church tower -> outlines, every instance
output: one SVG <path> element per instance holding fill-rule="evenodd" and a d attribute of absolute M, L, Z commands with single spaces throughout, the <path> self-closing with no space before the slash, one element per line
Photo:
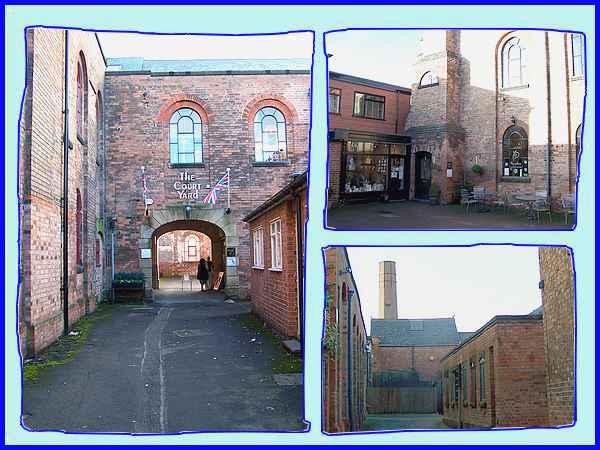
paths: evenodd
<path fill-rule="evenodd" d="M 411 163 L 411 198 L 428 199 L 430 189 L 433 183 L 441 189 L 440 202 L 449 203 L 453 201 L 457 186 L 462 180 L 464 140 L 464 131 L 461 126 L 461 76 L 463 63 L 460 53 L 460 30 L 424 30 L 419 36 L 417 44 L 417 59 L 414 67 L 416 76 L 412 89 L 411 107 L 408 115 L 406 129 L 413 139 Z"/>
<path fill-rule="evenodd" d="M 381 261 L 379 265 L 379 318 L 386 319 L 398 319 L 396 281 L 396 266 L 394 261 Z"/>

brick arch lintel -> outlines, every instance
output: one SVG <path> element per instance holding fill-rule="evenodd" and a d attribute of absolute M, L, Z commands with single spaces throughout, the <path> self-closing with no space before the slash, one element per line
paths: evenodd
<path fill-rule="evenodd" d="M 179 94 L 171 97 L 169 99 L 160 109 L 157 118 L 157 122 L 162 123 L 168 123 L 173 113 L 180 108 L 191 108 L 199 114 L 203 123 L 206 124 L 210 123 L 213 115 L 213 112 L 205 102 L 196 96 L 185 94 Z"/>
<path fill-rule="evenodd" d="M 251 127 L 253 123 L 255 114 L 261 109 L 269 106 L 274 107 L 281 111 L 286 119 L 286 123 L 288 124 L 297 122 L 298 118 L 298 114 L 291 102 L 284 97 L 280 95 L 272 93 L 267 93 L 256 96 L 248 102 L 242 114 L 242 117 Z"/>

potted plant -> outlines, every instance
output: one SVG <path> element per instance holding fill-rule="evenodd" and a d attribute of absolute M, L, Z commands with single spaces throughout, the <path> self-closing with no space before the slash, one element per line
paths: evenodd
<path fill-rule="evenodd" d="M 441 191 L 440 186 L 435 183 L 431 183 L 429 194 L 430 204 L 435 205 L 439 204 L 439 202 Z"/>
<path fill-rule="evenodd" d="M 480 175 L 484 174 L 483 173 L 483 168 L 482 166 L 478 164 L 474 164 L 471 169 L 473 173 Z"/>
<path fill-rule="evenodd" d="M 117 301 L 120 299 L 124 299 L 125 301 L 129 301 L 133 300 L 142 301 L 144 296 L 145 282 L 144 274 L 141 272 L 116 272 L 112 283 L 113 295 L 113 301 Z"/>

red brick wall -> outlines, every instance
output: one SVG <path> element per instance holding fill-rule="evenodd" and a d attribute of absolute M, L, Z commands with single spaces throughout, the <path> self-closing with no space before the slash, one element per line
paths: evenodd
<path fill-rule="evenodd" d="M 571 252 L 566 248 L 539 247 L 540 272 L 544 285 L 542 292 L 542 298 L 544 309 L 544 319 L 547 372 L 549 417 L 550 425 L 554 426 L 572 424 L 574 416 L 574 364 L 575 360 L 574 323 L 574 281 Z"/>
<path fill-rule="evenodd" d="M 262 75 L 159 76 L 113 74 L 106 77 L 106 109 L 109 186 L 108 190 L 107 213 L 117 217 L 117 233 L 116 270 L 140 270 L 138 243 L 144 212 L 140 182 L 140 166 L 145 165 L 147 185 L 154 209 L 183 207 L 187 200 L 179 198 L 172 186 L 183 169 L 169 167 L 168 130 L 169 113 L 182 105 L 193 105 L 206 119 L 203 125 L 204 166 L 186 170 L 196 176 L 196 182 L 201 185 L 214 184 L 225 172 L 226 168 L 231 168 L 231 213 L 228 217 L 234 225 L 236 236 L 228 237 L 238 243 L 239 263 L 240 297 L 248 295 L 250 272 L 250 236 L 242 218 L 289 182 L 290 174 L 307 169 L 310 74 Z M 281 109 L 286 118 L 288 165 L 262 167 L 254 164 L 254 142 L 252 130 L 253 113 L 259 106 L 273 105 Z M 226 200 L 223 193 L 216 207 L 223 208 Z M 200 200 L 191 201 L 195 207 Z"/>
<path fill-rule="evenodd" d="M 547 425 L 547 412 L 543 326 L 541 320 L 497 322 L 472 340 L 467 342 L 455 352 L 442 361 L 444 408 L 444 421 L 454 428 L 459 426 L 459 415 L 462 415 L 463 427 L 506 427 L 539 426 Z M 463 403 L 463 391 L 459 391 L 458 404 L 452 400 L 453 389 L 452 378 L 446 378 L 446 373 L 453 370 L 459 364 L 468 364 L 473 360 L 476 366 L 475 377 L 475 400 L 471 396 L 472 373 L 469 367 L 467 371 L 467 383 L 462 385 L 467 389 L 467 402 Z M 480 401 L 479 355 L 483 351 L 485 356 L 485 402 Z"/>
<path fill-rule="evenodd" d="M 250 296 L 255 312 L 279 333 L 287 337 L 299 337 L 299 303 L 304 299 L 298 299 L 298 281 L 302 282 L 303 274 L 298 274 L 297 259 L 296 200 L 291 198 L 256 218 L 249 223 L 250 237 L 256 228 L 263 227 L 263 268 L 252 267 L 250 278 Z M 270 223 L 277 219 L 281 219 L 282 251 L 282 270 L 272 270 L 270 228 Z M 307 208 L 306 189 L 299 193 L 300 208 L 303 214 L 299 219 L 302 225 L 303 234 Z M 250 255 L 252 265 L 253 250 Z"/>
<path fill-rule="evenodd" d="M 23 283 L 20 290 L 20 330 L 21 344 L 27 354 L 37 353 L 63 333 L 63 301 L 61 293 L 62 265 L 62 208 L 64 72 L 64 30 L 36 28 L 29 31 L 27 37 L 27 69 L 28 95 L 23 109 L 20 163 L 21 189 L 21 272 Z M 102 150 L 98 137 L 95 107 L 97 95 L 103 88 L 104 64 L 94 34 L 71 30 L 69 34 L 69 136 L 73 147 L 69 152 L 69 201 L 68 205 L 69 239 L 68 283 L 69 289 L 69 322 L 73 323 L 84 314 L 94 310 L 102 288 L 103 269 L 95 265 L 96 219 L 101 217 L 99 201 L 99 170 L 96 162 L 101 160 Z M 81 143 L 76 134 L 76 84 L 77 62 L 81 52 L 84 56 L 87 68 L 87 96 L 84 101 L 87 119 L 86 139 Z M 79 271 L 76 264 L 76 222 L 75 218 L 77 189 L 81 191 L 83 231 L 82 237 L 83 265 Z"/>
<path fill-rule="evenodd" d="M 414 347 L 383 347 L 379 345 L 374 345 L 372 356 L 373 365 L 372 366 L 373 372 L 392 370 L 399 370 L 414 369 L 418 373 L 421 380 L 433 381 L 439 379 L 441 367 L 440 360 L 456 347 L 454 346 Z"/>

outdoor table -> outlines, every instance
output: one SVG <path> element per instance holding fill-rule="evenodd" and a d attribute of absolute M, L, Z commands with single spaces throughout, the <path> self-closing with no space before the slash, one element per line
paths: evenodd
<path fill-rule="evenodd" d="M 528 215 L 528 220 L 533 223 L 536 219 L 534 211 L 534 205 L 536 201 L 539 197 L 534 194 L 518 194 L 514 196 L 516 199 L 527 203 Z"/>
<path fill-rule="evenodd" d="M 478 194 L 478 195 L 482 196 L 478 199 L 480 202 L 477 211 L 481 213 L 488 212 L 492 211 L 491 210 L 489 203 L 489 199 L 495 194 L 492 192 L 485 191 L 485 192 Z"/>

